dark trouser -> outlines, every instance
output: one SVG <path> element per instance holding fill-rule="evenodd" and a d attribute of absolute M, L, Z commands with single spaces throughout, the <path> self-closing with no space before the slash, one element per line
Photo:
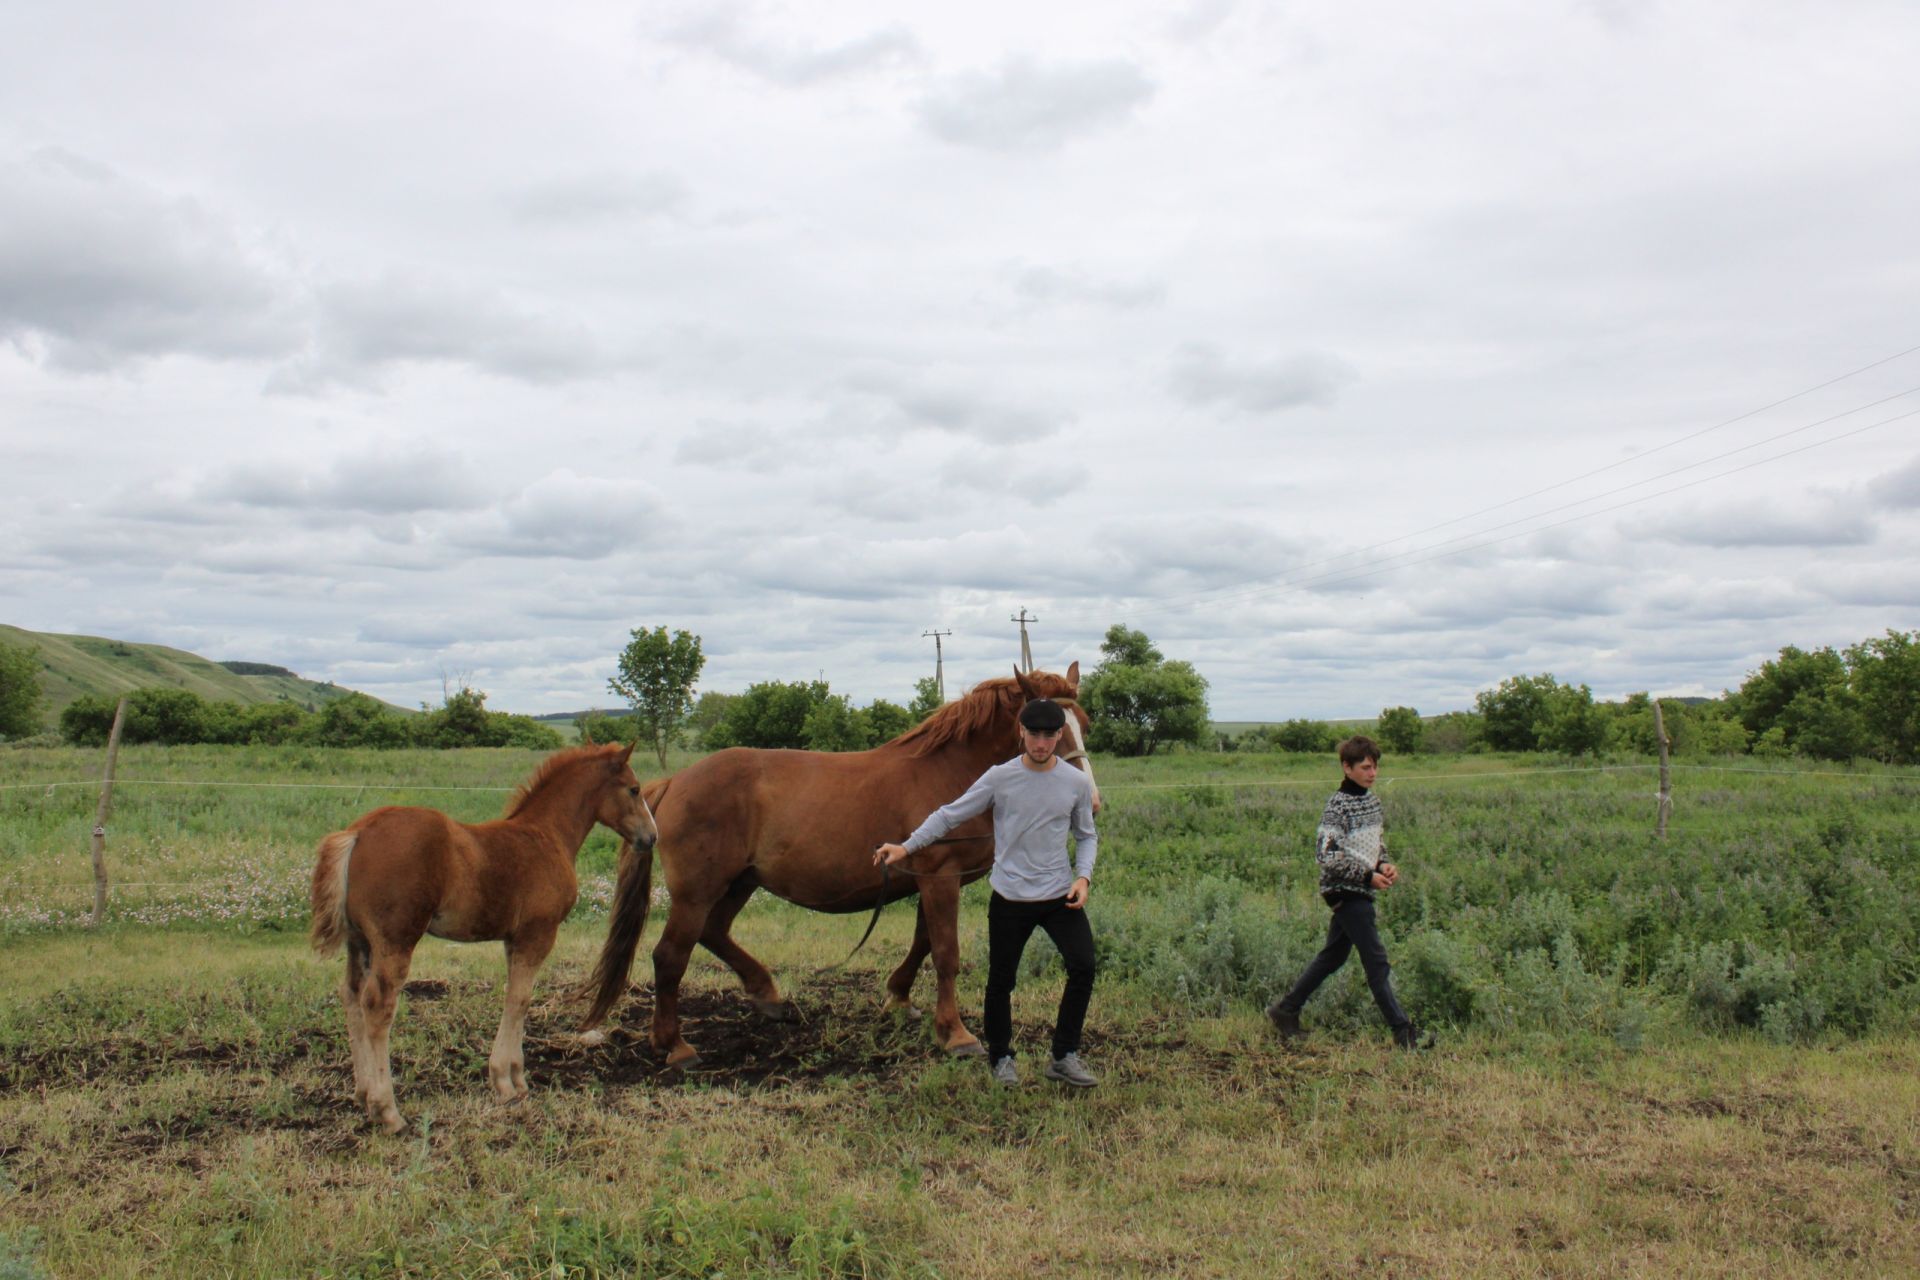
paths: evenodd
<path fill-rule="evenodd" d="M 1085 910 L 1066 907 L 1064 897 L 1032 902 L 1011 901 L 995 893 L 991 897 L 988 916 L 989 972 L 985 996 L 985 1030 L 990 1062 L 1012 1054 L 1011 994 L 1015 988 L 1020 959 L 1035 927 L 1044 929 L 1060 953 L 1068 975 L 1058 1009 L 1052 1043 L 1053 1058 L 1077 1052 L 1095 975 L 1095 949 Z"/>
<path fill-rule="evenodd" d="M 1274 1006 L 1277 1010 L 1297 1014 L 1321 983 L 1344 965 L 1350 952 L 1357 948 L 1370 989 L 1389 1026 L 1398 1030 L 1410 1021 L 1398 1002 L 1392 988 L 1387 953 L 1377 931 L 1374 902 L 1365 898 L 1347 897 L 1334 906 L 1325 944 L 1290 990 Z"/>

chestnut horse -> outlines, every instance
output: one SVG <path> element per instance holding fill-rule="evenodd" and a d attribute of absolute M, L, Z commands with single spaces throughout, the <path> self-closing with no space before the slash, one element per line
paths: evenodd
<path fill-rule="evenodd" d="M 913 857 L 905 872 L 884 876 L 872 859 L 877 844 L 904 839 L 933 810 L 961 795 L 983 771 L 1017 754 L 1016 712 L 1031 698 L 1051 698 L 1068 707 L 1070 738 L 1082 748 L 1065 755 L 1087 769 L 1083 744 L 1087 718 L 1077 704 L 1078 662 L 1064 676 L 1038 671 L 985 682 L 888 744 L 863 752 L 840 753 L 734 748 L 717 752 L 667 778 L 650 781 L 644 790 L 660 824 L 659 854 L 672 906 L 653 955 L 655 979 L 651 1044 L 673 1065 L 690 1065 L 698 1056 L 680 1035 L 679 984 L 696 941 L 734 969 L 754 1006 L 777 1017 L 788 1011 L 770 972 L 729 935 L 734 919 L 757 888 L 815 910 L 846 913 L 874 910 L 881 902 L 919 893 L 916 927 L 909 953 L 885 982 L 888 1005 L 906 1008 L 918 970 L 931 952 L 937 977 L 936 1036 L 951 1054 L 984 1052 L 960 1018 L 955 992 L 958 963 L 958 905 L 963 884 L 987 874 L 994 857 L 990 817 L 976 818 Z M 620 867 L 607 942 L 583 990 L 594 998 L 582 1030 L 596 1026 L 628 988 L 628 976 L 650 900 L 652 856 L 639 850 Z"/>
<path fill-rule="evenodd" d="M 431 808 L 389 806 L 377 809 L 320 841 L 312 886 L 312 945 L 325 958 L 346 944 L 346 972 L 341 991 L 352 1052 L 356 1101 L 371 1121 L 396 1134 L 407 1126 L 395 1106 L 388 1039 L 397 996 L 407 977 L 414 948 L 424 933 L 457 941 L 504 941 L 508 966 L 505 1008 L 488 1064 L 488 1078 L 503 1102 L 526 1097 L 523 1032 L 534 979 L 578 893 L 574 859 L 596 822 L 614 830 L 627 844 L 622 861 L 648 856 L 658 833 L 628 760 L 633 746 L 596 745 L 565 750 L 547 758 L 511 798 L 501 820 L 474 825 L 460 823 Z"/>

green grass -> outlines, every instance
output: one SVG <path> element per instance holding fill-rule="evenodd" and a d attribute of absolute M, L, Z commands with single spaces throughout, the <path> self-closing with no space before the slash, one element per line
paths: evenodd
<path fill-rule="evenodd" d="M 182 1276 L 1009 1275 L 1888 1275 L 1920 1270 L 1920 1025 L 1915 1022 L 1915 780 L 1873 767 L 1796 775 L 1680 770 L 1672 836 L 1654 838 L 1651 768 L 1569 772 L 1544 759 L 1388 760 L 1381 790 L 1405 880 L 1380 909 L 1406 1002 L 1444 1030 L 1437 1053 L 1393 1055 L 1356 973 L 1341 973 L 1309 1007 L 1305 1047 L 1274 1046 L 1257 1010 L 1316 946 L 1325 921 L 1307 841 L 1331 781 L 1325 761 L 1239 755 L 1100 762 L 1103 854 L 1092 909 L 1103 962 L 1088 1039 L 1101 1088 L 1073 1096 L 1041 1083 L 998 1092 L 978 1064 L 943 1061 L 922 1024 L 885 1020 L 872 1002 L 911 931 L 911 911 L 893 908 L 847 976 L 834 970 L 863 925 L 756 898 L 735 934 L 770 964 L 807 1019 L 797 1030 L 766 1023 L 742 1055 L 763 1060 L 803 1033 L 846 1069 L 745 1083 L 734 1061 L 677 1082 L 590 1065 L 567 1039 L 577 1011 L 560 993 L 587 972 L 604 928 L 592 899 L 568 926 L 538 988 L 532 1038 L 546 1056 L 529 1104 L 503 1109 L 485 1091 L 484 1060 L 500 1007 L 500 948 L 423 943 L 412 974 L 445 994 L 402 998 L 394 1067 L 411 1134 L 393 1141 L 355 1126 L 333 965 L 304 949 L 304 881 L 317 837 L 379 803 L 431 803 L 469 819 L 492 817 L 537 758 L 529 753 L 141 747 L 124 750 L 108 853 L 120 884 L 107 927 L 83 929 L 98 752 L 0 751 L 0 1275 Z M 689 972 L 689 1039 L 712 1050 L 738 984 L 702 952 Z M 1058 961 L 1036 940 L 1014 1006 L 1024 1046 L 1042 1045 L 1058 989 Z M 984 894 L 976 886 L 963 904 L 962 1009 L 976 1025 L 984 967 Z M 598 836 L 582 865 L 603 886 L 613 842 Z M 635 1064 L 633 1045 L 592 1063 Z M 621 1015 L 643 1032 L 644 1000 Z"/>

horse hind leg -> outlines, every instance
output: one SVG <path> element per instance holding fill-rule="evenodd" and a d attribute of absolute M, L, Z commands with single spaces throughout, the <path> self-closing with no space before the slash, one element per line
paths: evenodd
<path fill-rule="evenodd" d="M 924 906 L 916 903 L 916 919 L 913 939 L 906 957 L 887 979 L 884 1005 L 889 1010 L 910 1013 L 915 1012 L 911 999 L 911 991 L 920 970 L 932 949 Z"/>
<path fill-rule="evenodd" d="M 389 1035 L 399 992 L 404 985 L 410 968 L 413 943 L 401 946 L 376 940 L 371 948 L 370 966 L 361 987 L 359 1000 L 368 1088 L 363 1108 L 370 1123 L 377 1124 L 391 1134 L 403 1132 L 408 1125 L 398 1112 L 393 1088 Z"/>
<path fill-rule="evenodd" d="M 366 1110 L 371 1082 L 371 1061 L 368 1051 L 364 1011 L 362 1007 L 362 992 L 366 982 L 370 952 L 366 939 L 350 928 L 346 942 L 346 967 L 340 990 L 347 1027 L 354 1080 L 354 1094 L 356 1109 Z"/>
<path fill-rule="evenodd" d="M 698 1054 L 681 1036 L 678 1005 L 680 985 L 691 953 L 703 930 L 709 908 L 684 897 L 672 900 L 667 922 L 653 952 L 655 977 L 654 1006 L 650 1043 L 655 1050 L 665 1054 L 668 1066 L 689 1067 L 698 1061 Z"/>
<path fill-rule="evenodd" d="M 529 1096 L 524 1063 L 524 1029 L 535 977 L 554 944 L 556 926 L 549 926 L 539 931 L 529 931 L 507 941 L 505 947 L 508 965 L 508 980 L 502 1019 L 490 1055 L 488 1067 L 489 1081 L 502 1102 L 516 1102 Z"/>
<path fill-rule="evenodd" d="M 920 878 L 922 909 L 925 913 L 937 982 L 935 1034 L 944 1049 L 952 1056 L 980 1056 L 986 1050 L 962 1022 L 957 1003 L 956 981 L 959 965 L 958 915 L 960 888 L 958 880 L 944 877 L 926 876 Z"/>
<path fill-rule="evenodd" d="M 791 1020 L 793 1016 L 791 1003 L 783 998 L 769 970 L 730 936 L 730 929 L 734 920 L 757 887 L 751 884 L 735 884 L 710 910 L 699 940 L 701 945 L 729 966 L 741 980 L 749 1001 L 762 1013 L 781 1021 Z"/>

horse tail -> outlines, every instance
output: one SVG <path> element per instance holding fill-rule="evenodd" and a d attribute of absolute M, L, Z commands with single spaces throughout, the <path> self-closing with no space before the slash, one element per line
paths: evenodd
<path fill-rule="evenodd" d="M 652 850 L 640 850 L 624 842 L 610 918 L 608 935 L 593 973 L 577 991 L 579 998 L 592 997 L 592 1004 L 580 1029 L 584 1032 L 596 1026 L 626 992 L 633 958 L 650 908 L 653 861 Z"/>
<path fill-rule="evenodd" d="M 357 839 L 357 832 L 341 831 L 328 835 L 319 844 L 311 891 L 312 920 L 310 930 L 310 940 L 314 950 L 323 958 L 332 956 L 344 942 L 347 930 L 347 878 L 350 857 Z"/>

